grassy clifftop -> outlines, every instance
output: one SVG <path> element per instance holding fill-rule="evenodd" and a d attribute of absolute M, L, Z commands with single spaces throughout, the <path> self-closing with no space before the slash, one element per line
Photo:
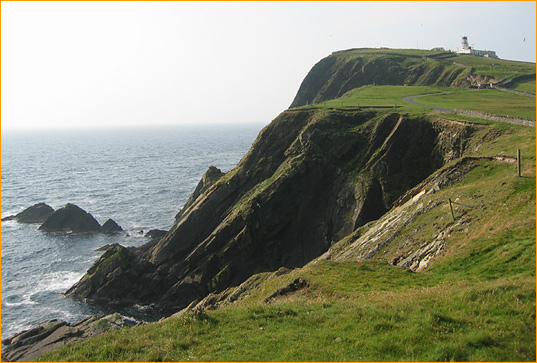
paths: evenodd
<path fill-rule="evenodd" d="M 317 103 L 341 97 L 353 89 L 366 85 L 393 85 L 452 87 L 465 88 L 483 83 L 498 83 L 522 76 L 535 75 L 535 64 L 494 59 L 472 56 L 458 56 L 451 52 L 437 51 L 394 49 L 369 49 L 365 48 L 336 52 L 318 62 L 311 70 L 305 78 L 299 89 L 291 107 L 295 107 Z M 533 77 L 533 89 L 535 89 L 535 77 Z M 518 86 L 514 82 L 513 87 Z"/>

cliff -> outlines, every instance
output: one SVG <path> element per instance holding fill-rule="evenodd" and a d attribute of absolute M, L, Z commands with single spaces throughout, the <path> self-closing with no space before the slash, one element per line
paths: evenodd
<path fill-rule="evenodd" d="M 77 284 L 67 291 L 68 296 L 99 302 L 116 304 L 153 303 L 162 308 L 180 309 L 212 292 L 218 292 L 241 283 L 255 273 L 302 266 L 325 252 L 335 243 L 369 221 L 377 219 L 390 209 L 398 198 L 447 162 L 464 155 L 467 150 L 488 137 L 486 127 L 441 119 L 366 112 L 330 112 L 326 110 L 291 110 L 283 113 L 261 132 L 248 153 L 235 169 L 223 176 L 202 178 L 210 181 L 208 187 L 199 186 L 197 194 L 184 208 L 172 229 L 161 239 L 136 249 L 127 249 L 117 245 L 110 248 Z M 208 173 L 220 174 L 211 168 Z"/>
<path fill-rule="evenodd" d="M 445 361 L 506 360 L 535 361 L 535 131 L 527 127 L 473 123 L 456 116 L 390 113 L 349 108 L 337 110 L 335 103 L 292 109 L 282 113 L 260 133 L 249 152 L 233 170 L 226 174 L 211 165 L 179 214 L 170 232 L 158 231 L 150 243 L 135 249 L 113 244 L 66 295 L 90 301 L 114 304 L 151 304 L 178 312 L 161 321 L 74 344 L 39 358 L 52 361 L 176 361 L 254 360 L 291 361 L 391 361 L 402 360 Z M 415 50 L 358 49 L 335 53 L 315 66 L 305 79 L 293 104 L 297 106 L 338 97 L 361 84 L 406 84 L 463 87 L 520 72 L 518 67 L 507 68 L 505 61 L 467 58 L 455 64 L 450 53 Z M 516 176 L 512 153 L 521 148 L 523 155 L 523 176 Z M 37 346 L 58 344 L 53 333 Z M 34 338 L 30 335 L 29 351 L 33 353 Z M 63 331 L 72 338 L 73 325 Z M 24 332 L 13 340 L 29 336 Z M 28 347 L 14 346 L 20 352 Z M 525 70 L 534 74 L 534 66 Z"/>
<path fill-rule="evenodd" d="M 211 166 L 182 210 L 177 214 L 175 224 L 163 237 L 138 248 L 111 247 L 76 285 L 66 292 L 67 296 L 98 302 L 116 304 L 142 303 L 175 310 L 188 306 L 191 302 L 240 284 L 256 273 L 303 266 L 358 229 L 362 225 L 379 218 L 392 208 L 396 200 L 448 162 L 472 153 L 484 142 L 498 136 L 498 129 L 482 125 L 423 115 L 405 115 L 376 111 L 338 110 L 319 107 L 286 110 L 262 130 L 247 154 L 234 169 L 225 175 L 215 167 Z M 473 72 L 474 68 L 490 71 L 490 67 L 477 68 L 453 61 L 452 53 L 410 50 L 399 51 L 358 49 L 334 53 L 314 66 L 303 82 L 292 106 L 297 106 L 338 97 L 359 86 L 369 84 L 465 86 L 494 77 Z"/>

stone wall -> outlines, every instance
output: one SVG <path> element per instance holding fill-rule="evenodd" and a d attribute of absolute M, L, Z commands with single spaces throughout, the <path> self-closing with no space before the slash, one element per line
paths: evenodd
<path fill-rule="evenodd" d="M 537 122 L 534 120 L 522 118 L 518 118 L 507 116 L 503 116 L 492 114 L 485 113 L 477 111 L 456 109 L 455 112 L 460 115 L 471 117 L 484 119 L 497 122 L 501 122 L 513 124 L 520 125 L 535 127 Z"/>

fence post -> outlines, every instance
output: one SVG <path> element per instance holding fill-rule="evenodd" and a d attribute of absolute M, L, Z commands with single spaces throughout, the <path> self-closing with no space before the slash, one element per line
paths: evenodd
<path fill-rule="evenodd" d="M 517 167 L 518 177 L 521 177 L 521 160 L 520 149 L 517 149 Z"/>
<path fill-rule="evenodd" d="M 455 218 L 453 210 L 451 198 L 448 198 L 450 208 L 452 217 L 455 222 Z"/>

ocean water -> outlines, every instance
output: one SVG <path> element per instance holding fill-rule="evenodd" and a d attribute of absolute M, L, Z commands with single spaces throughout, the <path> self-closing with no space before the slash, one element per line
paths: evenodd
<path fill-rule="evenodd" d="M 40 131 L 5 131 L 1 136 L 1 217 L 12 215 L 39 202 L 44 202 L 56 209 L 72 202 L 90 213 L 102 224 L 109 218 L 113 219 L 128 233 L 111 236 L 105 235 L 77 235 L 44 233 L 37 230 L 38 224 L 21 224 L 14 221 L 6 221 L 1 224 L 1 330 L 2 339 L 45 320 L 58 319 L 74 322 L 86 316 L 113 312 L 109 307 L 89 304 L 64 297 L 62 293 L 79 280 L 90 266 L 102 253 L 94 250 L 106 244 L 119 243 L 125 246 L 139 246 L 149 241 L 138 232 L 157 228 L 168 230 L 173 224 L 175 215 L 184 204 L 209 166 L 213 165 L 226 172 L 234 168 L 249 149 L 263 125 L 250 125 L 187 126 L 100 130 Z M 123 313 L 136 315 L 139 311 L 132 308 Z"/>

